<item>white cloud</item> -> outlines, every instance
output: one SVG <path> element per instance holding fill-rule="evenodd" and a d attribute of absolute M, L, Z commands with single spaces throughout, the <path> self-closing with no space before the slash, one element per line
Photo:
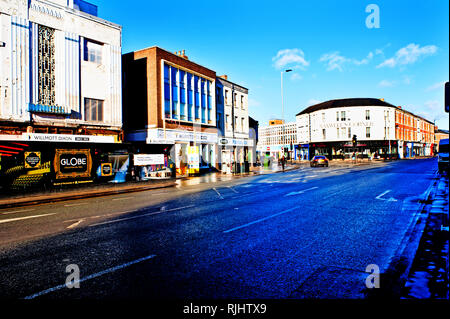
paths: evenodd
<path fill-rule="evenodd" d="M 303 78 L 300 74 L 296 73 L 293 73 L 291 77 L 291 80 L 301 80 Z"/>
<path fill-rule="evenodd" d="M 425 91 L 427 91 L 427 92 L 439 89 L 444 90 L 445 82 L 446 81 L 440 81 L 442 82 L 438 82 L 426 88 Z"/>
<path fill-rule="evenodd" d="M 291 67 L 295 69 L 298 68 L 303 69 L 309 65 L 309 61 L 306 61 L 304 52 L 300 49 L 295 48 L 293 49 L 286 49 L 278 51 L 277 55 L 272 58 L 275 68 L 280 69 L 285 67 L 289 65 Z"/>
<path fill-rule="evenodd" d="M 343 64 L 349 61 L 348 59 L 343 56 L 340 55 L 338 51 L 334 52 L 325 54 L 322 55 L 319 61 L 324 62 L 327 66 L 327 71 L 331 71 L 336 69 L 342 72 L 343 70 Z"/>
<path fill-rule="evenodd" d="M 438 48 L 434 45 L 429 45 L 421 47 L 416 44 L 412 43 L 402 48 L 397 51 L 394 56 L 386 60 L 377 66 L 377 68 L 386 67 L 390 67 L 392 68 L 398 65 L 403 65 L 412 64 L 416 62 L 419 58 L 432 55 L 436 53 Z"/>
<path fill-rule="evenodd" d="M 373 52 L 369 52 L 369 54 L 364 58 L 360 60 L 350 58 L 340 55 L 340 51 L 335 51 L 335 52 L 323 54 L 318 61 L 323 62 L 327 65 L 327 71 L 338 70 L 343 72 L 343 67 L 345 63 L 356 65 L 358 66 L 368 64 L 372 60 L 374 56 Z"/>
<path fill-rule="evenodd" d="M 383 80 L 378 83 L 379 88 L 380 87 L 393 87 L 395 85 L 395 81 Z"/>

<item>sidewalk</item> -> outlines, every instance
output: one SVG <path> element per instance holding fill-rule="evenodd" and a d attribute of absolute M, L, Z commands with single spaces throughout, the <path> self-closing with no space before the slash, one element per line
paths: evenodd
<path fill-rule="evenodd" d="M 407 280 L 402 292 L 402 299 L 414 299 L 418 298 L 423 299 L 449 299 L 449 191 L 449 181 L 448 176 L 441 175 L 435 188 L 433 197 L 430 202 L 430 208 L 424 231 Z"/>
<path fill-rule="evenodd" d="M 106 184 L 82 187 L 75 189 L 55 189 L 51 191 L 37 193 L 12 195 L 13 196 L 0 198 L 0 209 L 14 207 L 26 206 L 30 205 L 75 199 L 86 198 L 109 195 L 134 192 L 161 188 L 172 187 L 176 185 L 175 180 L 151 180 L 153 181 L 139 182 L 129 182 L 122 184 Z"/>

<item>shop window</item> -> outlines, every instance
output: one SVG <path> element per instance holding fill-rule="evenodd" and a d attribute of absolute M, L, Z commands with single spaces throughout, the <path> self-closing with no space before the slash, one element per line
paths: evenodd
<path fill-rule="evenodd" d="M 95 99 L 85 98 L 84 100 L 85 116 L 85 120 L 88 121 L 103 121 L 103 105 L 104 101 Z"/>

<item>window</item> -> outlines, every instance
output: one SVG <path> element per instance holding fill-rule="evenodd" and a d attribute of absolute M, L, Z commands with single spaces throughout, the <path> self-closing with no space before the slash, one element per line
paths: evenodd
<path fill-rule="evenodd" d="M 186 72 L 181 70 L 179 72 L 180 93 L 180 118 L 181 120 L 185 120 L 186 118 L 185 114 L 186 94 L 185 78 Z"/>
<path fill-rule="evenodd" d="M 326 138 L 326 129 L 322 129 L 323 140 L 327 139 Z"/>
<path fill-rule="evenodd" d="M 103 100 L 99 100 L 95 99 L 85 98 L 84 100 L 85 116 L 85 120 L 88 121 L 103 121 Z"/>
<path fill-rule="evenodd" d="M 337 128 L 337 139 L 341 138 L 340 137 L 340 130 L 341 129 Z"/>
<path fill-rule="evenodd" d="M 336 114 L 336 121 L 339 121 L 339 111 L 337 111 Z"/>
<path fill-rule="evenodd" d="M 206 123 L 205 113 L 206 111 L 206 84 L 204 79 L 201 79 L 201 123 Z"/>
<path fill-rule="evenodd" d="M 346 128 L 341 128 L 341 136 L 344 140 L 346 132 Z"/>
<path fill-rule="evenodd" d="M 172 117 L 173 119 L 177 119 L 177 115 L 178 97 L 179 93 L 178 92 L 178 88 L 177 79 L 178 69 L 171 67 L 171 72 L 172 92 Z"/>
<path fill-rule="evenodd" d="M 84 60 L 87 61 L 99 64 L 103 63 L 102 62 L 102 53 L 103 45 L 99 43 L 86 39 L 85 38 L 84 45 Z"/>
<path fill-rule="evenodd" d="M 234 93 L 234 101 L 233 99 L 234 103 L 234 106 L 237 107 L 238 107 L 237 102 L 237 93 Z"/>
<path fill-rule="evenodd" d="M 349 138 L 353 137 L 351 135 L 351 127 L 348 127 L 348 138 Z"/>
<path fill-rule="evenodd" d="M 370 138 L 370 127 L 366 127 L 366 138 Z"/>
<path fill-rule="evenodd" d="M 38 103 L 44 105 L 53 106 L 56 104 L 55 97 L 56 92 L 55 89 L 56 82 L 55 81 L 55 54 L 56 56 L 55 47 L 55 30 L 44 26 L 39 26 L 38 33 L 39 31 L 38 46 L 38 75 L 39 73 L 38 82 Z"/>
<path fill-rule="evenodd" d="M 244 97 L 245 96 L 241 95 L 241 108 L 244 109 Z"/>
<path fill-rule="evenodd" d="M 322 121 L 325 122 L 325 113 L 322 113 Z"/>
<path fill-rule="evenodd" d="M 228 104 L 228 99 L 229 91 L 225 89 L 225 95 L 224 93 L 225 99 L 225 104 L 228 105 L 229 103 Z"/>
<path fill-rule="evenodd" d="M 226 114 L 226 123 L 225 123 L 227 130 L 230 130 L 231 128 L 230 115 L 228 114 Z"/>
<path fill-rule="evenodd" d="M 200 119 L 199 112 L 200 103 L 199 88 L 199 78 L 198 76 L 194 76 L 194 88 L 195 96 L 194 94 L 195 100 L 195 119 L 198 120 Z"/>
<path fill-rule="evenodd" d="M 366 110 L 365 114 L 365 118 L 366 120 L 370 120 L 370 110 Z"/>
<path fill-rule="evenodd" d="M 170 67 L 166 64 L 164 64 L 164 101 L 165 105 L 164 106 L 165 110 L 165 114 L 166 118 L 169 118 L 170 116 Z"/>
<path fill-rule="evenodd" d="M 345 111 L 341 111 L 341 121 L 345 121 L 346 119 L 346 112 Z"/>
<path fill-rule="evenodd" d="M 207 89 L 207 119 L 209 124 L 211 122 L 212 104 L 211 90 L 211 86 L 212 86 L 210 81 L 206 81 Z"/>
<path fill-rule="evenodd" d="M 244 127 L 245 129 L 245 119 L 243 118 L 241 118 L 241 131 L 243 132 L 245 131 Z"/>
<path fill-rule="evenodd" d="M 188 93 L 187 97 L 188 105 L 188 121 L 193 121 L 192 116 L 193 97 L 192 84 L 192 74 L 188 73 L 187 74 L 187 87 Z"/>

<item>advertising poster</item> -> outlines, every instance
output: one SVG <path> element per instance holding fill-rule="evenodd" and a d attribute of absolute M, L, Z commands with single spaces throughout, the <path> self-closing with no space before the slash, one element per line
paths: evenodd
<path fill-rule="evenodd" d="M 189 174 L 198 174 L 200 170 L 200 160 L 199 147 L 197 146 L 189 146 L 188 149 L 188 164 Z"/>
<path fill-rule="evenodd" d="M 32 168 L 40 168 L 41 166 L 41 152 L 24 152 L 24 164 L 25 168 L 31 169 Z"/>
<path fill-rule="evenodd" d="M 56 175 L 56 179 L 77 178 L 86 178 L 91 177 L 92 161 L 91 154 L 89 149 L 55 149 L 54 167 Z"/>

